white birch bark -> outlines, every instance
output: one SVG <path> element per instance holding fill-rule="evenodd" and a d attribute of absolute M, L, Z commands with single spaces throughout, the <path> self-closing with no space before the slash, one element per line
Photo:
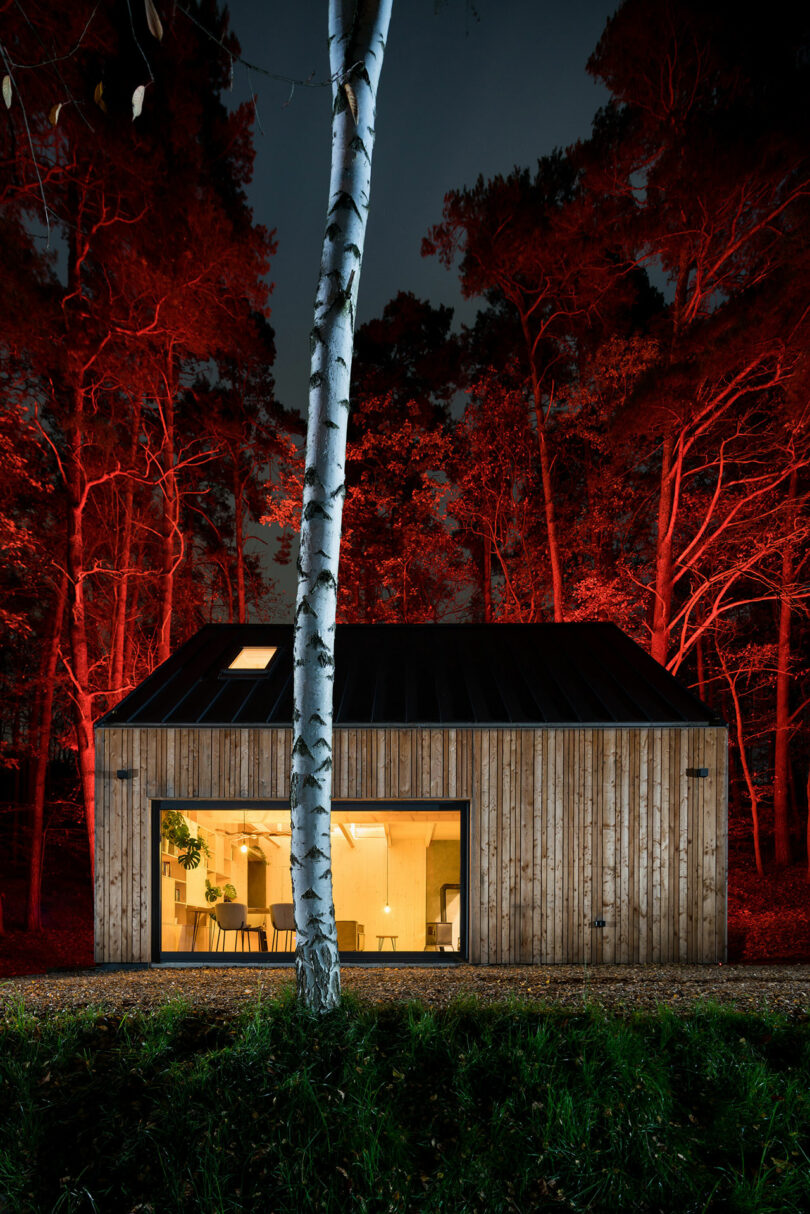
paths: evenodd
<path fill-rule="evenodd" d="M 332 153 L 329 199 L 311 342 L 312 352 L 305 473 L 295 621 L 293 751 L 290 796 L 292 821 L 291 868 L 296 927 L 296 972 L 299 998 L 314 1011 L 325 1012 L 340 1001 L 340 976 L 332 888 L 330 839 L 334 646 L 337 586 L 354 319 L 369 203 L 376 97 L 393 0 L 329 0 L 329 45 L 333 92 Z"/>

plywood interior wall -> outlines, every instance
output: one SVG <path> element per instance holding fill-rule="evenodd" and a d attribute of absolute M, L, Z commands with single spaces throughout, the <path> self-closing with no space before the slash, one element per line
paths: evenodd
<path fill-rule="evenodd" d="M 469 958 L 476 963 L 714 962 L 725 958 L 726 924 L 727 731 L 715 728 L 510 729 L 338 729 L 335 734 L 333 794 L 336 798 L 466 800 L 470 805 L 469 902 Z M 96 954 L 98 961 L 149 961 L 151 944 L 150 802 L 155 798 L 287 799 L 291 731 L 223 728 L 147 729 L 129 727 L 97 731 Z M 693 768 L 708 768 L 708 779 L 686 775 Z M 132 780 L 115 779 L 121 767 L 133 772 Z"/>

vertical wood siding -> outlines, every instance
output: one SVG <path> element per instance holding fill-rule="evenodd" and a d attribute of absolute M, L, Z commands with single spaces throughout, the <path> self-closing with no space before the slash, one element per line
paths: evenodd
<path fill-rule="evenodd" d="M 469 905 L 469 956 L 474 963 L 713 962 L 726 959 L 727 732 L 714 728 L 495 729 L 336 729 L 334 791 L 335 798 L 463 800 L 470 802 Z M 153 798 L 288 799 L 291 731 L 278 729 L 126 727 L 97 730 L 96 957 L 101 963 L 150 961 L 151 922 L 150 803 Z M 687 777 L 686 768 L 708 768 L 709 778 Z M 133 779 L 116 779 L 120 767 L 133 772 Z"/>

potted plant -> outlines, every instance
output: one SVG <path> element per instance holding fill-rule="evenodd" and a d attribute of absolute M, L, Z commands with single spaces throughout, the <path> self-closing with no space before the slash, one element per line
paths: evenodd
<path fill-rule="evenodd" d="M 205 886 L 205 898 L 207 902 L 214 903 L 221 896 L 225 902 L 231 902 L 236 900 L 237 896 L 237 892 L 234 886 L 228 882 L 222 889 L 218 886 L 212 886 L 209 880 L 206 877 Z"/>

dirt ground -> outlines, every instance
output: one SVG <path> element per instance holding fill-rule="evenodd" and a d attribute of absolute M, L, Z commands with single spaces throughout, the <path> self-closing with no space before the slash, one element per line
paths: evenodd
<path fill-rule="evenodd" d="M 729 953 L 733 963 L 720 966 L 561 966 L 343 967 L 343 988 L 372 1003 L 414 999 L 435 1007 L 470 993 L 486 1001 L 514 996 L 579 1009 L 587 999 L 614 1010 L 654 1009 L 659 1003 L 688 1012 L 701 1000 L 712 1000 L 744 1010 L 774 1009 L 796 1018 L 810 1018 L 810 889 L 804 864 L 758 879 L 750 858 L 736 854 L 730 868 L 729 907 Z M 292 968 L 225 967 L 106 971 L 93 968 L 92 900 L 89 878 L 75 866 L 47 874 L 44 931 L 36 934 L 24 932 L 25 883 L 22 875 L 12 888 L 6 875 L 1 883 L 6 893 L 6 934 L 0 937 L 0 1011 L 20 996 L 36 1015 L 63 1009 L 96 1006 L 118 1011 L 153 1007 L 181 995 L 195 1008 L 231 1012 L 261 992 L 270 995 L 294 983 Z"/>
<path fill-rule="evenodd" d="M 442 1006 L 457 997 L 473 995 L 486 1002 L 517 997 L 580 1010 L 586 1000 L 616 1011 L 651 1010 L 662 1004 L 687 1015 L 702 1001 L 714 1001 L 744 1011 L 778 1011 L 793 1019 L 810 1019 L 810 964 L 784 966 L 505 966 L 343 967 L 343 989 L 372 1004 L 417 1000 L 429 1006 Z M 198 1011 L 234 1012 L 261 993 L 270 996 L 295 983 L 292 967 L 203 967 L 105 971 L 88 969 L 65 974 L 25 975 L 0 981 L 0 1013 L 21 996 L 27 1008 L 37 1015 L 90 1006 L 116 1013 L 155 1007 L 180 996 Z"/>

